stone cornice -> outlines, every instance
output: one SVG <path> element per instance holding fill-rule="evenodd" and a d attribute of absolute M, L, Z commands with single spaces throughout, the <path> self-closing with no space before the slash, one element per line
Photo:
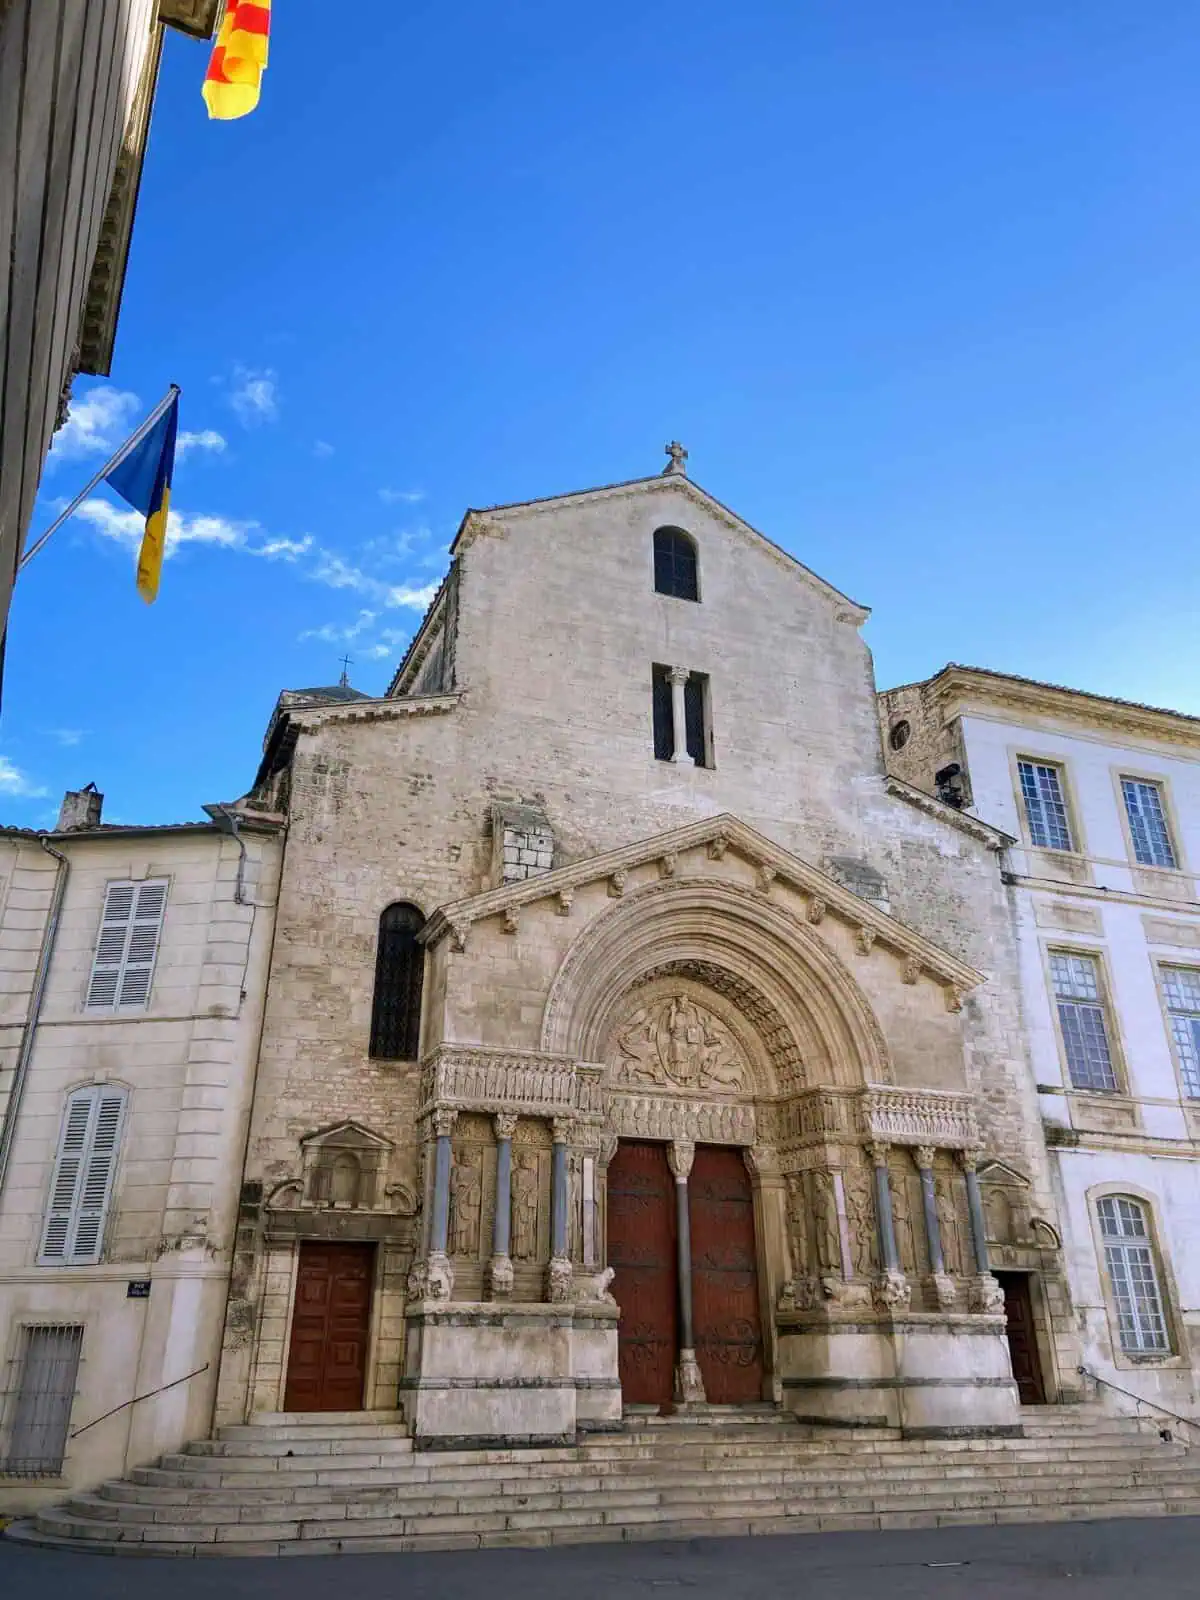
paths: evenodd
<path fill-rule="evenodd" d="M 907 958 L 916 972 L 923 970 L 947 987 L 953 997 L 984 982 L 982 974 L 730 814 L 723 813 L 584 860 L 524 881 L 507 885 L 439 907 L 430 918 L 421 936 L 431 948 L 449 935 L 462 945 L 470 924 L 497 915 L 515 924 L 519 908 L 564 894 L 603 879 L 620 881 L 630 869 L 657 861 L 668 864 L 674 876 L 680 854 L 707 846 L 713 859 L 719 859 L 731 848 L 760 870 L 770 872 L 770 882 L 785 883 L 811 896 L 809 921 L 816 922 L 830 911 L 859 931 L 860 948 L 866 955 L 876 942 Z"/>
<path fill-rule="evenodd" d="M 1109 733 L 1122 733 L 1154 742 L 1200 748 L 1200 718 L 1168 709 L 1094 695 L 1088 692 L 951 663 L 927 682 L 926 688 L 935 699 L 945 720 L 966 710 L 973 701 L 1001 708 L 1019 722 L 1035 716 L 1099 726 Z"/>
<path fill-rule="evenodd" d="M 667 493 L 682 493 L 724 525 L 765 550 L 782 567 L 798 577 L 835 607 L 838 620 L 861 625 L 871 612 L 835 588 L 689 478 L 681 474 L 657 474 L 652 477 L 633 480 L 528 501 L 467 510 L 451 548 L 452 556 L 481 536 L 506 537 L 506 530 L 499 516 L 506 513 L 539 514 L 602 498 L 620 500 Z"/>
<path fill-rule="evenodd" d="M 1017 842 L 1012 836 L 993 826 L 950 805 L 888 773 L 885 778 L 885 789 L 888 794 L 965 833 L 997 852 L 1007 849 Z"/>
<path fill-rule="evenodd" d="M 457 709 L 463 694 L 457 691 L 449 694 L 407 697 L 396 699 L 381 698 L 291 708 L 283 714 L 306 734 L 315 732 L 317 727 L 332 723 L 367 723 L 452 713 Z"/>

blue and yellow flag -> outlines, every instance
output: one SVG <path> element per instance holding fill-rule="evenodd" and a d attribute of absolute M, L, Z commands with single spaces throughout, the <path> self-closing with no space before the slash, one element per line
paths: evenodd
<path fill-rule="evenodd" d="M 130 453 L 105 476 L 105 481 L 136 510 L 144 514 L 147 520 L 137 566 L 137 591 L 147 603 L 152 603 L 157 595 L 164 556 L 170 495 L 176 446 L 179 394 L 177 388 L 163 413 Z"/>

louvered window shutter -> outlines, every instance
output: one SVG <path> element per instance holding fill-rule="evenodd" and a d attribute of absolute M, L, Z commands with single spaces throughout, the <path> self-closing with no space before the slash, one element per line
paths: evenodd
<path fill-rule="evenodd" d="M 39 1259 L 46 1263 L 88 1263 L 99 1259 L 124 1117 L 125 1093 L 100 1087 L 78 1091 L 68 1100 Z"/>
<path fill-rule="evenodd" d="M 149 995 L 167 892 L 165 879 L 139 883 L 119 882 L 108 885 L 87 1000 L 87 1009 L 109 1009 L 146 1005 Z"/>

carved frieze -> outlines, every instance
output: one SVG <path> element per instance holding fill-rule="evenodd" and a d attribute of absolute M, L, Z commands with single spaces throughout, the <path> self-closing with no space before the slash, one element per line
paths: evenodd
<path fill-rule="evenodd" d="M 862 1099 L 863 1131 L 870 1138 L 903 1145 L 932 1145 L 936 1147 L 957 1149 L 978 1145 L 979 1137 L 971 1096 L 943 1091 L 902 1089 L 876 1086 L 866 1092 Z"/>
<path fill-rule="evenodd" d="M 534 1117 L 576 1112 L 597 1114 L 600 1110 L 599 1073 L 579 1069 L 573 1059 L 534 1052 L 517 1052 L 443 1044 L 422 1068 L 422 1110 L 438 1105 L 499 1112 L 509 1110 Z"/>
<path fill-rule="evenodd" d="M 674 1097 L 646 1095 L 618 1095 L 613 1097 L 608 1112 L 609 1127 L 618 1137 L 673 1141 L 683 1139 L 701 1143 L 752 1145 L 756 1142 L 755 1111 L 750 1104 L 685 1100 Z"/>

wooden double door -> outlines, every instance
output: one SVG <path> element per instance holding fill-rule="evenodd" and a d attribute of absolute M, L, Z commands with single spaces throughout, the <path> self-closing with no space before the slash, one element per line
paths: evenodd
<path fill-rule="evenodd" d="M 301 1243 L 283 1409 L 296 1412 L 349 1411 L 362 1409 L 367 1361 L 375 1248 L 372 1244 Z"/>
<path fill-rule="evenodd" d="M 608 1264 L 616 1270 L 612 1291 L 621 1309 L 618 1337 L 619 1372 L 624 1403 L 670 1405 L 679 1347 L 680 1323 L 676 1186 L 662 1144 L 621 1141 L 607 1171 Z M 700 1145 L 696 1151 L 688 1186 L 694 1333 L 697 1359 L 710 1404 L 746 1404 L 762 1400 L 764 1366 L 752 1190 L 740 1150 Z"/>

